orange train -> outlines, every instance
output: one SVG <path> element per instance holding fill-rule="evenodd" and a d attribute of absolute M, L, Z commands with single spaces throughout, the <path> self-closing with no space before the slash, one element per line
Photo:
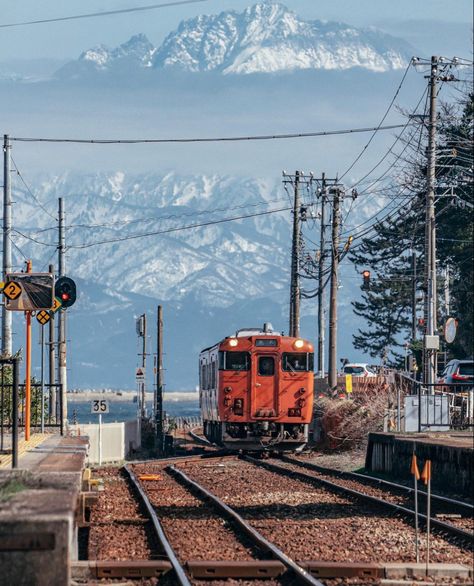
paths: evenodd
<path fill-rule="evenodd" d="M 237 450 L 266 450 L 287 451 L 301 449 L 306 444 L 313 410 L 314 356 L 312 344 L 306 340 L 282 335 L 273 331 L 270 324 L 264 324 L 263 329 L 242 329 L 200 353 L 200 406 L 205 436 L 213 443 Z"/>

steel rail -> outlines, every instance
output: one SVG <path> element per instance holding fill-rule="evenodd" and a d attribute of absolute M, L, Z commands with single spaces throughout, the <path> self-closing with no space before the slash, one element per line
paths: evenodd
<path fill-rule="evenodd" d="M 180 586 L 192 586 L 184 570 L 166 536 L 162 526 L 150 501 L 133 471 L 129 467 L 129 465 L 125 465 L 124 468 L 130 479 L 137 491 L 150 516 L 155 532 L 172 566 L 177 579 Z"/>
<path fill-rule="evenodd" d="M 348 496 L 348 494 L 358 499 L 390 509 L 411 517 L 415 517 L 415 512 L 411 509 L 405 507 L 359 491 L 342 486 L 339 484 L 309 474 L 288 469 L 266 461 L 257 460 L 249 456 L 242 455 L 240 458 L 253 464 L 265 468 L 278 474 L 289 476 L 306 482 L 310 482 L 318 484 L 330 489 L 333 492 Z M 430 517 L 430 525 L 440 530 L 471 543 L 474 541 L 474 535 L 473 533 L 444 522 L 436 518 Z M 422 522 L 426 524 L 427 518 L 425 514 L 418 513 L 418 517 Z"/>
<path fill-rule="evenodd" d="M 206 438 L 201 436 L 196 433 L 195 433 L 194 429 L 197 429 L 195 428 L 192 429 L 188 431 L 188 432 L 191 437 L 197 441 L 205 444 L 210 446 L 214 445 Z"/>
<path fill-rule="evenodd" d="M 416 492 L 411 487 L 364 474 L 354 472 L 342 471 L 335 469 L 323 467 L 313 463 L 300 461 L 288 456 L 282 456 L 280 460 L 305 468 L 344 479 L 348 479 L 385 486 L 406 492 L 410 494 Z M 474 513 L 474 505 L 461 501 L 440 495 L 431 493 L 432 500 L 436 500 L 450 505 L 454 507 L 462 508 L 466 509 L 470 514 Z M 418 494 L 427 497 L 427 493 L 425 491 L 418 489 Z"/>
<path fill-rule="evenodd" d="M 325 586 L 312 576 L 304 569 L 282 551 L 269 541 L 249 524 L 236 512 L 215 495 L 190 478 L 183 472 L 173 466 L 170 466 L 165 469 L 178 478 L 189 487 L 191 487 L 203 498 L 209 500 L 224 514 L 237 524 L 240 529 L 255 543 L 261 548 L 270 552 L 276 558 L 280 561 L 300 579 L 304 583 L 313 586 Z"/>

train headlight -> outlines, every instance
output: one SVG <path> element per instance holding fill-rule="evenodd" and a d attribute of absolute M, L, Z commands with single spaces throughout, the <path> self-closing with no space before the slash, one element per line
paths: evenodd
<path fill-rule="evenodd" d="M 301 349 L 304 345 L 304 340 L 300 339 L 297 339 L 294 343 L 294 347 L 297 349 Z"/>
<path fill-rule="evenodd" d="M 229 346 L 234 347 L 236 347 L 238 344 L 238 342 L 237 338 L 231 338 L 229 341 Z"/>

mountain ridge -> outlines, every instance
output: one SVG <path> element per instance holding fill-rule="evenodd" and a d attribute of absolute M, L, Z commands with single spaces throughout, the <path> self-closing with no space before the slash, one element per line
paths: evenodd
<path fill-rule="evenodd" d="M 223 75 L 271 74 L 306 69 L 343 70 L 360 67 L 377 73 L 404 68 L 413 54 L 413 48 L 402 39 L 384 33 L 374 28 L 362 29 L 339 22 L 312 20 L 303 20 L 279 2 L 259 2 L 241 12 L 231 10 L 181 21 L 176 30 L 170 32 L 159 47 L 155 47 L 144 34 L 139 33 L 114 49 L 99 45 L 83 52 L 78 59 L 65 65 L 56 73 L 56 77 L 77 78 L 86 73 L 123 72 L 134 70 L 157 70 L 176 69 L 190 73 L 216 71 Z"/>

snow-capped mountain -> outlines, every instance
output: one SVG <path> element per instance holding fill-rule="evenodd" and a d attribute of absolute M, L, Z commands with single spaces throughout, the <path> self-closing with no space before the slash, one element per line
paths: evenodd
<path fill-rule="evenodd" d="M 413 52 L 407 43 L 373 29 L 359 29 L 339 22 L 305 21 L 281 4 L 273 2 L 260 2 L 239 13 L 232 11 L 223 12 L 218 15 L 202 16 L 182 22 L 176 31 L 169 35 L 154 56 L 154 67 L 176 67 L 189 71 L 220 71 L 225 74 L 269 73 L 299 69 L 345 69 L 361 67 L 375 71 L 384 71 L 405 67 Z"/>
<path fill-rule="evenodd" d="M 362 29 L 338 22 L 306 21 L 278 2 L 260 2 L 240 12 L 226 11 L 216 15 L 202 15 L 193 19 L 182 21 L 177 29 L 169 34 L 160 47 L 155 48 L 145 35 L 139 34 L 113 50 L 102 45 L 85 51 L 77 60 L 66 65 L 58 71 L 58 77 L 77 77 L 87 72 L 117 71 L 149 68 L 160 69 L 175 69 L 188 72 L 200 72 L 213 71 L 225 74 L 273 73 L 300 70 L 344 70 L 359 67 L 378 73 L 405 67 L 414 50 L 404 41 L 374 29 Z"/>
<path fill-rule="evenodd" d="M 156 49 L 144 34 L 138 34 L 133 36 L 126 42 L 113 49 L 103 45 L 96 46 L 85 51 L 81 54 L 78 60 L 66 64 L 55 74 L 61 77 L 77 77 L 81 74 L 89 72 L 106 71 L 116 69 L 138 69 L 152 67 L 152 59 Z"/>
<path fill-rule="evenodd" d="M 63 198 L 66 215 L 66 273 L 78 282 L 78 301 L 68 312 L 68 336 L 71 341 L 68 361 L 72 386 L 114 386 L 118 388 L 133 388 L 137 353 L 134 318 L 145 311 L 155 324 L 157 303 L 164 305 L 167 380 L 171 388 L 194 388 L 197 375 L 196 362 L 200 349 L 244 326 L 259 326 L 270 320 L 277 329 L 287 331 L 291 227 L 290 203 L 279 181 L 228 176 L 157 174 L 133 175 L 117 172 L 91 175 L 73 174 L 32 178 L 36 200 L 20 182 L 14 182 L 14 265 L 21 268 L 24 258 L 33 258 L 33 270 L 44 271 L 51 261 L 55 264 L 57 233 L 55 220 L 58 196 Z M 315 335 L 315 305 L 312 301 L 303 308 L 302 333 L 312 340 Z M 354 318 L 343 288 L 340 306 L 346 329 Z M 350 336 L 344 336 L 341 351 L 350 355 Z M 23 343 L 17 338 L 15 347 Z"/>
<path fill-rule="evenodd" d="M 37 191 L 39 200 L 56 202 L 59 196 L 64 198 L 68 221 L 68 262 L 76 276 L 113 286 L 114 290 L 131 292 L 165 300 L 193 299 L 212 307 L 227 307 L 236 300 L 251 297 L 274 296 L 286 286 L 285 259 L 288 255 L 289 213 L 265 213 L 269 211 L 288 207 L 288 200 L 278 193 L 276 187 L 260 180 L 214 176 L 180 177 L 173 174 L 133 176 L 119 172 L 109 175 L 104 174 L 85 176 L 66 175 L 41 181 Z M 17 218 L 24 218 L 20 231 L 30 234 L 49 226 L 51 218 L 34 212 L 35 203 L 19 190 Z M 18 244 L 28 250 L 30 242 L 19 237 Z M 242 217 L 237 221 L 227 222 L 222 220 Z"/>

